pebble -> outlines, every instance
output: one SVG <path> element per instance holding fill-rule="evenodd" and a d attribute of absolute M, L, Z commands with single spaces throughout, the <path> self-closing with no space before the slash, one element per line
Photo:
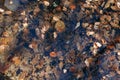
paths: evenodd
<path fill-rule="evenodd" d="M 59 21 L 60 20 L 58 16 L 53 16 L 53 20 L 55 21 Z"/>
<path fill-rule="evenodd" d="M 20 14 L 23 16 L 27 15 L 26 14 L 25 10 L 24 12 L 23 10 Z"/>
<path fill-rule="evenodd" d="M 93 31 L 87 31 L 86 35 L 87 33 L 87 36 L 94 35 L 96 33 Z"/>
<path fill-rule="evenodd" d="M 82 23 L 82 26 L 85 28 L 89 26 L 89 23 Z"/>
<path fill-rule="evenodd" d="M 100 22 L 95 22 L 94 27 L 94 29 L 98 29 L 100 24 Z"/>
<path fill-rule="evenodd" d="M 89 67 L 92 62 L 93 62 L 93 58 L 87 58 L 85 61 L 86 66 Z"/>
<path fill-rule="evenodd" d="M 63 69 L 63 72 L 64 74 L 67 73 L 67 69 Z"/>
<path fill-rule="evenodd" d="M 96 55 L 98 50 L 96 48 L 92 48 L 94 49 L 91 49 L 93 55 L 95 56 Z"/>
<path fill-rule="evenodd" d="M 120 8 L 120 2 L 117 2 L 117 7 Z"/>
<path fill-rule="evenodd" d="M 3 13 L 4 11 L 4 9 L 0 8 L 0 12 Z"/>
<path fill-rule="evenodd" d="M 53 34 L 55 40 L 57 37 L 57 33 L 55 32 Z"/>
<path fill-rule="evenodd" d="M 67 11 L 67 8 L 65 7 L 64 6 L 62 10 L 64 11 Z"/>
<path fill-rule="evenodd" d="M 98 48 L 102 46 L 102 44 L 98 42 L 95 42 L 93 46 L 94 48 Z"/>
<path fill-rule="evenodd" d="M 43 2 L 45 6 L 49 6 L 51 4 L 47 1 L 43 1 Z"/>
<path fill-rule="evenodd" d="M 120 57 L 120 51 L 119 51 L 117 53 Z"/>
<path fill-rule="evenodd" d="M 79 26 L 80 28 L 80 22 L 78 22 L 75 27 L 76 30 Z"/>
<path fill-rule="evenodd" d="M 24 24 L 23 22 L 23 27 L 26 28 L 28 27 L 28 23 L 26 21 Z"/>

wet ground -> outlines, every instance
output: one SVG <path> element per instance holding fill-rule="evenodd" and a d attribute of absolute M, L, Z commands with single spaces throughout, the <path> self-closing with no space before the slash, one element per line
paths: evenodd
<path fill-rule="evenodd" d="M 0 3 L 0 80 L 119 80 L 120 78 L 120 0 L 1 0 Z"/>

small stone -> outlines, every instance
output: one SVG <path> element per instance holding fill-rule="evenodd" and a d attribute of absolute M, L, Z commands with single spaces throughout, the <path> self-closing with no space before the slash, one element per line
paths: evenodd
<path fill-rule="evenodd" d="M 43 2 L 45 6 L 49 6 L 51 4 L 47 1 L 43 1 Z"/>
<path fill-rule="evenodd" d="M 55 21 L 59 21 L 60 20 L 58 16 L 53 16 L 53 20 Z"/>
<path fill-rule="evenodd" d="M 92 50 L 92 54 L 95 56 L 97 53 L 97 49 L 93 48 Z"/>
<path fill-rule="evenodd" d="M 120 8 L 120 2 L 117 2 L 117 7 Z"/>
<path fill-rule="evenodd" d="M 25 16 L 26 14 L 26 12 L 24 11 L 20 13 L 22 14 L 20 15 Z"/>
<path fill-rule="evenodd" d="M 89 58 L 85 60 L 85 63 L 88 68 L 93 61 L 93 58 Z"/>
<path fill-rule="evenodd" d="M 119 51 L 117 53 L 120 57 L 120 51 Z"/>
<path fill-rule="evenodd" d="M 104 80 L 108 80 L 106 76 L 103 76 L 102 79 Z"/>
<path fill-rule="evenodd" d="M 94 48 L 98 48 L 102 46 L 102 44 L 98 42 L 95 42 L 93 46 Z"/>
<path fill-rule="evenodd" d="M 67 8 L 65 7 L 64 6 L 62 10 L 64 11 L 67 11 Z"/>
<path fill-rule="evenodd" d="M 45 35 L 43 34 L 41 34 L 41 38 L 44 39 L 45 37 Z"/>
<path fill-rule="evenodd" d="M 36 49 L 38 47 L 37 42 L 33 42 L 28 46 L 32 49 Z"/>
<path fill-rule="evenodd" d="M 87 36 L 94 35 L 96 33 L 93 31 L 87 31 L 86 35 L 87 33 Z"/>
<path fill-rule="evenodd" d="M 105 39 L 101 39 L 102 44 L 107 44 L 106 40 Z"/>
<path fill-rule="evenodd" d="M 100 10 L 100 14 L 103 14 L 103 10 Z"/>
<path fill-rule="evenodd" d="M 94 29 L 98 29 L 99 27 L 100 22 L 95 22 L 94 27 Z"/>
<path fill-rule="evenodd" d="M 78 22 L 75 27 L 76 30 L 79 26 L 80 28 L 80 22 Z"/>
<path fill-rule="evenodd" d="M 0 12 L 3 13 L 4 11 L 4 9 L 0 8 Z"/>
<path fill-rule="evenodd" d="M 13 5 L 12 4 L 14 3 L 12 2 L 14 1 L 10 0 L 9 4 Z"/>
<path fill-rule="evenodd" d="M 89 23 L 82 23 L 82 25 L 85 29 L 88 25 L 89 27 Z"/>
<path fill-rule="evenodd" d="M 35 31 L 38 37 L 40 34 L 40 29 L 38 28 L 36 28 Z"/>
<path fill-rule="evenodd" d="M 26 21 L 24 24 L 23 22 L 23 27 L 26 28 L 28 27 L 28 23 Z"/>
<path fill-rule="evenodd" d="M 67 73 L 67 69 L 63 69 L 63 73 Z"/>
<path fill-rule="evenodd" d="M 55 32 L 53 34 L 55 40 L 57 37 L 57 33 Z"/>
<path fill-rule="evenodd" d="M 103 46 L 100 44 L 102 43 L 97 42 L 96 41 L 96 45 L 99 47 Z"/>

